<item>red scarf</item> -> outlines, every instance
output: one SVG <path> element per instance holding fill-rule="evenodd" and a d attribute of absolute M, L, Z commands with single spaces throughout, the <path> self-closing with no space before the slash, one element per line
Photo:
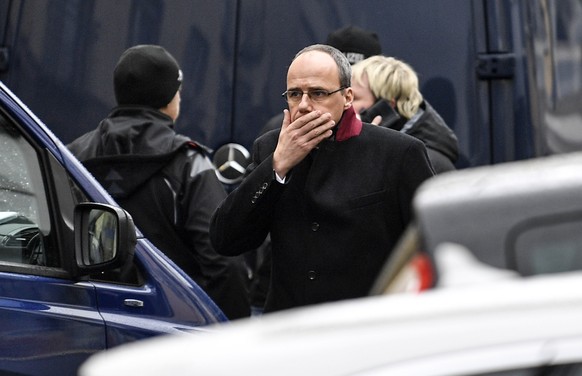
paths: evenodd
<path fill-rule="evenodd" d="M 348 139 L 359 135 L 361 131 L 362 127 L 362 123 L 360 119 L 358 119 L 354 110 L 353 106 L 349 106 L 351 107 L 345 110 L 340 121 L 335 139 L 338 142 L 344 141 Z"/>

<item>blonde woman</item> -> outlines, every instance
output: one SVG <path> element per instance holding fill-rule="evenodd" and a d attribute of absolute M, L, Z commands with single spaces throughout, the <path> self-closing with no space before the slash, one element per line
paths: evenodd
<path fill-rule="evenodd" d="M 435 171 L 439 173 L 456 169 L 454 165 L 458 157 L 458 143 L 457 138 L 438 113 L 423 97 L 419 90 L 418 76 L 411 66 L 395 58 L 379 55 L 368 58 L 352 65 L 352 87 L 354 94 L 353 106 L 363 121 L 400 131 L 420 139 L 424 142 Z"/>

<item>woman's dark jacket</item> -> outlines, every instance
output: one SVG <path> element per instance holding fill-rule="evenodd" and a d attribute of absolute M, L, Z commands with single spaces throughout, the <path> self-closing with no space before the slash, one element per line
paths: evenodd
<path fill-rule="evenodd" d="M 271 131 L 256 140 L 253 147 L 253 160 L 247 176 L 218 209 L 211 224 L 211 237 L 217 252 L 227 255 L 237 255 L 259 247 L 270 232 L 272 251 L 272 268 L 270 288 L 265 307 L 265 313 L 293 307 L 364 296 L 368 294 L 380 270 L 411 218 L 411 204 L 414 193 L 420 184 L 433 175 L 423 143 L 403 133 L 360 122 L 351 107 L 345 112 L 334 140 L 326 140 L 292 170 L 285 185 L 275 180 L 272 164 L 279 131 Z"/>
<path fill-rule="evenodd" d="M 379 125 L 383 127 L 393 129 L 410 135 L 419 139 L 424 142 L 431 162 L 436 173 L 440 173 L 457 169 L 454 164 L 456 163 L 459 154 L 457 137 L 433 107 L 425 100 L 421 104 L 416 114 L 410 119 L 406 119 L 395 112 L 385 100 L 379 100 L 371 107 L 361 114 L 362 121 L 370 122 L 378 115 L 382 116 L 382 121 Z"/>
<path fill-rule="evenodd" d="M 214 211 L 226 196 L 224 188 L 219 181 L 203 147 L 184 136 L 175 133 L 172 119 L 159 111 L 145 107 L 118 107 L 92 131 L 80 137 L 68 146 L 72 153 L 77 157 L 125 210 L 130 213 L 139 229 L 161 250 L 200 285 L 225 313 L 231 319 L 250 315 L 247 293 L 247 280 L 241 259 L 224 257 L 214 251 L 209 238 L 209 222 Z"/>

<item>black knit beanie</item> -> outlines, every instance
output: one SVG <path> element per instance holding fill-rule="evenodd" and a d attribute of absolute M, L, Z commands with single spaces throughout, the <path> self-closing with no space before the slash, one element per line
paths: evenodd
<path fill-rule="evenodd" d="M 371 56 L 380 55 L 382 51 L 379 39 L 376 33 L 365 30 L 356 26 L 348 26 L 334 31 L 329 34 L 327 38 L 326 44 L 333 46 L 345 54 L 351 64 L 354 64 Z"/>
<path fill-rule="evenodd" d="M 153 45 L 137 45 L 126 50 L 121 56 L 114 71 L 114 90 L 118 105 L 143 105 L 159 109 L 164 107 L 171 102 L 182 82 L 182 73 L 177 62 L 172 55 L 161 46 Z"/>

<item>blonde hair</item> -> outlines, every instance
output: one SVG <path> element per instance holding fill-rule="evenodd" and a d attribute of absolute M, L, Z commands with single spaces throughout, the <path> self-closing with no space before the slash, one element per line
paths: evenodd
<path fill-rule="evenodd" d="M 368 80 L 368 85 L 371 91 L 376 98 L 391 101 L 395 101 L 398 112 L 409 120 L 417 112 L 423 98 L 419 90 L 418 78 L 416 73 L 411 66 L 397 59 L 380 55 L 376 55 L 368 58 L 357 63 L 352 66 L 352 81 L 361 84 L 365 75 Z"/>

